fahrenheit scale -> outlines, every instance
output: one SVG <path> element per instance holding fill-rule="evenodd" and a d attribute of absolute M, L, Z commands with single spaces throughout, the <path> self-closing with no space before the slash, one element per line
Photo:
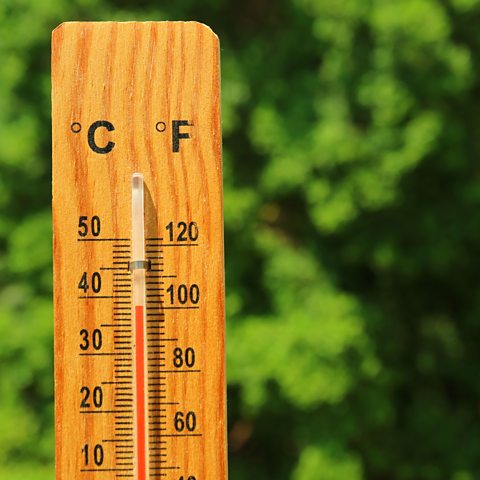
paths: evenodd
<path fill-rule="evenodd" d="M 226 480 L 223 233 L 218 39 L 207 26 L 192 22 L 64 23 L 54 31 L 52 51 L 55 361 L 56 480 L 96 479 L 173 480 Z"/>

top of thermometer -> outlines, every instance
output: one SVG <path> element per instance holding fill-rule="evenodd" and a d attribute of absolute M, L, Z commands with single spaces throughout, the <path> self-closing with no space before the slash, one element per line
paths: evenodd
<path fill-rule="evenodd" d="M 147 269 L 148 263 L 144 258 L 145 254 L 144 210 L 144 181 L 142 173 L 134 173 L 132 177 L 132 260 L 130 263 L 130 270 L 137 269 Z"/>
<path fill-rule="evenodd" d="M 144 259 L 145 251 L 144 219 L 144 181 L 142 173 L 134 173 L 132 177 L 132 255 L 133 261 L 139 261 Z"/>
<path fill-rule="evenodd" d="M 52 36 L 53 202 L 55 343 L 56 480 L 227 480 L 226 443 L 224 277 L 219 48 L 218 37 L 206 26 L 194 22 L 71 22 L 57 27 Z"/>

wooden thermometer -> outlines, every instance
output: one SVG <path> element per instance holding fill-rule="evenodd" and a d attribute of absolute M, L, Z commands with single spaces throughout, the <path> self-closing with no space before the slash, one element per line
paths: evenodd
<path fill-rule="evenodd" d="M 226 437 L 224 331 L 224 279 L 219 64 L 219 41 L 209 28 L 194 22 L 64 23 L 54 31 L 52 53 L 53 100 L 53 211 L 54 245 L 56 479 L 226 480 Z"/>

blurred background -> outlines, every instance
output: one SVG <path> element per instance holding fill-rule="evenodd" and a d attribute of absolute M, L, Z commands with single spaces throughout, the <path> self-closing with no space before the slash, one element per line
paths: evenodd
<path fill-rule="evenodd" d="M 53 335 L 51 243 L 50 32 L 64 20 L 196 20 L 209 24 L 221 38 L 222 54 L 226 269 L 227 275 L 229 458 L 231 480 L 480 480 L 480 0 L 176 0 L 0 0 L 0 480 L 53 480 Z"/>

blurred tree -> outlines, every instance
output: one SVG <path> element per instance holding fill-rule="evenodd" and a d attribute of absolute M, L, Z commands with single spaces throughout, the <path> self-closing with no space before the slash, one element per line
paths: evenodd
<path fill-rule="evenodd" d="M 283 0 L 205 1 L 52 0 L 3 0 L 0 6 L 0 209 L 0 463 L 53 460 L 51 259 L 50 240 L 49 33 L 61 20 L 193 19 L 207 23 L 220 35 L 222 46 L 227 278 L 230 458 L 231 479 L 356 480 L 471 480 L 480 477 L 480 383 L 476 378 L 480 363 L 480 298 L 475 295 L 480 283 L 476 259 L 480 254 L 480 195 L 478 94 L 479 90 L 480 0 Z"/>

